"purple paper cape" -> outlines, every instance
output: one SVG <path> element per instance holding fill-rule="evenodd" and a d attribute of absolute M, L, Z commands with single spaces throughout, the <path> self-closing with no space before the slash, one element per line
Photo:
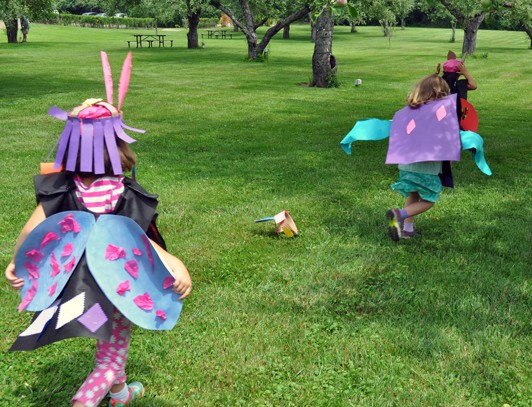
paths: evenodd
<path fill-rule="evenodd" d="M 415 109 L 407 106 L 395 113 L 391 124 L 388 153 L 386 159 L 386 164 L 408 164 L 418 162 L 441 161 L 460 161 L 461 144 L 460 139 L 460 129 L 457 114 L 456 100 L 457 94 L 452 95 L 427 103 Z"/>

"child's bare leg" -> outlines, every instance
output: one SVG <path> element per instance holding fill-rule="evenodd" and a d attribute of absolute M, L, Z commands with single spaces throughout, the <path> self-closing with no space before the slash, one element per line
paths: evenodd
<path fill-rule="evenodd" d="M 406 211 L 408 215 L 408 219 L 413 218 L 413 217 L 430 209 L 434 206 L 433 202 L 422 200 L 417 201 L 419 202 L 415 202 L 405 208 Z"/>
<path fill-rule="evenodd" d="M 421 199 L 418 192 L 410 192 L 408 197 L 406 199 L 404 206 L 405 209 L 411 205 L 420 201 Z M 414 221 L 414 216 L 411 216 L 403 220 L 406 223 L 413 223 Z"/>

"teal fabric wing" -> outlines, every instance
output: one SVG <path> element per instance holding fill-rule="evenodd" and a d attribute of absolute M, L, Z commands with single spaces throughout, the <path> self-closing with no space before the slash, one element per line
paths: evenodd
<path fill-rule="evenodd" d="M 491 176 L 492 172 L 485 159 L 483 145 L 483 141 L 482 137 L 478 134 L 474 132 L 470 131 L 465 131 L 461 130 L 460 133 L 461 136 L 462 150 L 472 150 L 473 154 L 473 158 L 479 169 L 485 174 Z"/>
<path fill-rule="evenodd" d="M 351 144 L 356 141 L 373 141 L 382 140 L 388 138 L 390 134 L 391 120 L 385 120 L 372 118 L 367 120 L 357 121 L 352 130 L 348 133 L 340 143 L 342 148 L 347 154 L 351 155 Z"/>

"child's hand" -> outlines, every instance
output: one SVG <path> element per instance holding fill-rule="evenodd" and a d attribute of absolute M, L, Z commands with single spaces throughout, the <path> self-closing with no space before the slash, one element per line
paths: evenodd
<path fill-rule="evenodd" d="M 13 289 L 20 290 L 24 284 L 24 279 L 18 278 L 15 273 L 15 265 L 13 261 L 11 261 L 6 268 L 5 272 L 5 276 L 8 281 Z"/>
<path fill-rule="evenodd" d="M 192 288 L 192 282 L 189 274 L 187 268 L 181 268 L 177 270 L 172 270 L 174 275 L 175 281 L 173 285 L 173 291 L 182 295 L 178 298 L 181 300 L 187 298 L 191 292 Z"/>
<path fill-rule="evenodd" d="M 150 241 L 157 252 L 171 273 L 175 280 L 173 284 L 173 291 L 178 294 L 182 295 L 178 298 L 181 300 L 188 297 L 192 289 L 192 282 L 188 271 L 183 262 L 163 249 L 156 243 L 150 239 Z"/>

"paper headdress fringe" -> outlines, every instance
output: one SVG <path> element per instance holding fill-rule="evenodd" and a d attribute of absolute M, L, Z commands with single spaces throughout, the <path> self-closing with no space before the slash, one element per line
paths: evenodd
<path fill-rule="evenodd" d="M 143 134 L 145 131 L 127 126 L 123 123 L 120 109 L 125 98 L 129 85 L 132 64 L 131 63 L 132 55 L 130 51 L 124 62 L 120 79 L 118 108 L 113 105 L 113 83 L 110 65 L 106 53 L 102 51 L 101 54 L 107 100 L 105 103 L 102 99 L 88 99 L 70 112 L 66 112 L 54 106 L 50 108 L 48 114 L 67 123 L 59 139 L 57 152 L 53 168 L 59 169 L 66 155 L 66 171 L 76 171 L 79 155 L 79 171 L 97 174 L 105 174 L 104 149 L 106 149 L 114 174 L 118 175 L 123 173 L 119 152 L 117 145 L 116 138 L 120 139 L 129 144 L 137 141 L 125 133 L 124 129 Z"/>

